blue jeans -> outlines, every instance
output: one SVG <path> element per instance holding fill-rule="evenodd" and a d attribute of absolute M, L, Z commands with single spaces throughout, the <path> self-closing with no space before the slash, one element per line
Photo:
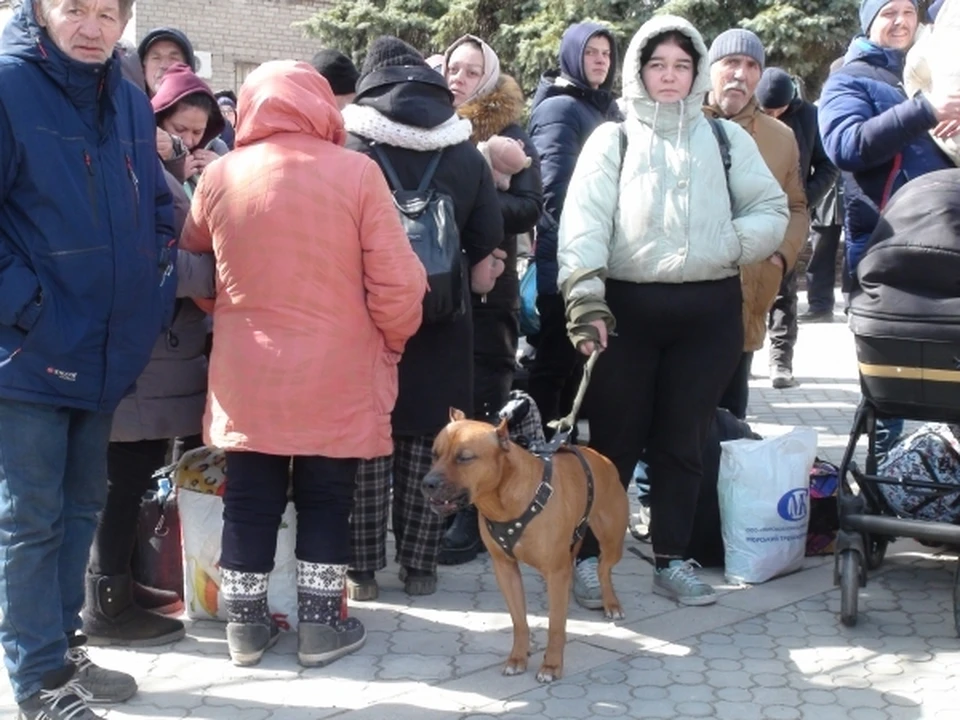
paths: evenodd
<path fill-rule="evenodd" d="M 113 415 L 0 399 L 0 613 L 0 640 L 17 703 L 40 691 L 44 674 L 64 667 L 68 638 L 81 628 L 79 613 L 84 603 L 84 577 L 97 518 L 105 500 L 107 485 L 106 457 Z"/>

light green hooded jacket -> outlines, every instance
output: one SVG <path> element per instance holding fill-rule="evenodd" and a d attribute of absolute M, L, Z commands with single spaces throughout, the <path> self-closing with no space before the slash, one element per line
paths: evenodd
<path fill-rule="evenodd" d="M 703 97 L 710 88 L 708 50 L 697 30 L 686 19 L 661 15 L 644 24 L 630 42 L 624 65 L 624 92 L 628 145 L 621 173 L 620 125 L 604 123 L 588 138 L 572 176 L 560 225 L 558 255 L 559 281 L 567 299 L 572 339 L 577 343 L 576 327 L 603 315 L 604 278 L 641 283 L 676 283 L 717 280 L 738 275 L 739 267 L 768 257 L 782 244 L 789 217 L 786 196 L 764 162 L 753 139 L 735 123 L 722 121 L 731 146 L 730 186 L 728 190 L 718 142 L 701 108 Z M 690 96 L 678 103 L 657 103 L 649 97 L 640 77 L 640 53 L 649 39 L 671 29 L 689 36 L 700 56 Z"/>

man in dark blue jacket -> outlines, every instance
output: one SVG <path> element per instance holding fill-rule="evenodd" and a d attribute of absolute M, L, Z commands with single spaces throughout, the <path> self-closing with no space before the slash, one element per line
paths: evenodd
<path fill-rule="evenodd" d="M 829 77 L 822 91 L 819 110 L 819 125 L 827 155 L 843 173 L 847 259 L 849 273 L 855 277 L 857 264 L 879 219 L 879 212 L 892 194 L 908 181 L 927 173 L 953 166 L 931 137 L 929 132 L 960 117 L 960 94 L 928 97 L 921 93 L 908 99 L 901 84 L 905 53 L 912 44 L 918 25 L 915 0 L 864 0 L 859 11 L 863 34 L 854 38 L 844 58 L 844 64 Z"/>
<path fill-rule="evenodd" d="M 171 276 L 175 251 L 171 201 L 156 154 L 154 117 L 145 95 L 125 80 L 113 51 L 132 12 L 132 0 L 24 0 L 0 39 L 0 554 L 0 638 L 21 718 L 96 718 L 83 701 L 118 702 L 137 691 L 133 677 L 94 666 L 84 654 L 79 613 L 84 601 L 84 575 L 96 521 L 106 493 L 106 456 L 113 410 L 136 381 L 172 311 L 177 278 Z"/>
<path fill-rule="evenodd" d="M 610 31 L 600 24 L 581 23 L 569 27 L 562 37 L 559 56 L 560 69 L 544 73 L 535 95 L 528 133 L 540 157 L 544 202 L 544 211 L 538 224 L 536 245 L 537 303 L 541 328 L 537 342 L 537 353 L 530 373 L 529 392 L 540 409 L 544 422 L 558 418 L 568 410 L 561 407 L 561 398 L 577 364 L 578 355 L 567 337 L 564 301 L 557 288 L 557 234 L 568 185 L 583 145 L 594 129 L 604 121 L 622 119 L 611 90 L 616 76 L 617 54 L 615 39 Z"/>
<path fill-rule="evenodd" d="M 960 93 L 926 96 L 922 92 L 909 99 L 901 86 L 905 54 L 913 43 L 918 26 L 916 0 L 863 0 L 859 12 L 862 34 L 854 38 L 844 58 L 844 64 L 830 75 L 822 91 L 818 116 L 821 133 L 827 154 L 842 172 L 845 214 L 846 256 L 851 283 L 855 292 L 857 266 L 879 221 L 880 213 L 893 193 L 909 181 L 927 173 L 953 166 L 931 137 L 930 132 L 951 134 L 960 116 Z M 893 419 L 878 424 L 877 441 L 878 455 L 882 456 L 902 433 L 903 420 Z"/>

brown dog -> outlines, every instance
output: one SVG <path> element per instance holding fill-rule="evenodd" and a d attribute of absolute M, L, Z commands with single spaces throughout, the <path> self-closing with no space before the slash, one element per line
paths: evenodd
<path fill-rule="evenodd" d="M 518 560 L 539 570 L 547 584 L 549 615 L 548 643 L 537 680 L 549 683 L 562 675 L 566 620 L 574 562 L 580 543 L 571 548 L 574 531 L 587 509 L 587 482 L 584 469 L 575 453 L 560 450 L 553 458 L 552 483 L 554 492 L 541 511 L 522 530 L 511 557 L 490 534 L 485 521 L 509 522 L 521 517 L 531 505 L 544 474 L 545 461 L 510 441 L 506 420 L 496 427 L 486 423 L 466 420 L 463 412 L 451 409 L 451 421 L 438 435 L 433 446 L 434 464 L 423 480 L 423 490 L 434 511 L 444 515 L 454 511 L 468 499 L 479 509 L 481 537 L 492 558 L 496 578 L 510 612 L 514 631 L 513 647 L 503 671 L 507 676 L 525 672 L 530 650 L 530 633 L 526 615 L 525 597 Z M 587 518 L 601 548 L 598 571 L 605 617 L 612 619 L 624 618 L 612 584 L 611 569 L 621 558 L 628 521 L 628 500 L 613 463 L 596 452 L 583 448 L 581 452 L 594 477 L 594 502 Z"/>

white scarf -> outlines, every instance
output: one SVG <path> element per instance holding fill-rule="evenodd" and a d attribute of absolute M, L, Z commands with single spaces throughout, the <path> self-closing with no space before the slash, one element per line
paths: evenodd
<path fill-rule="evenodd" d="M 451 116 L 447 121 L 433 128 L 420 128 L 395 122 L 372 107 L 351 104 L 343 109 L 342 114 L 346 131 L 376 142 L 417 151 L 431 151 L 455 145 L 469 140 L 472 133 L 472 126 L 470 122 L 455 115 Z"/>

